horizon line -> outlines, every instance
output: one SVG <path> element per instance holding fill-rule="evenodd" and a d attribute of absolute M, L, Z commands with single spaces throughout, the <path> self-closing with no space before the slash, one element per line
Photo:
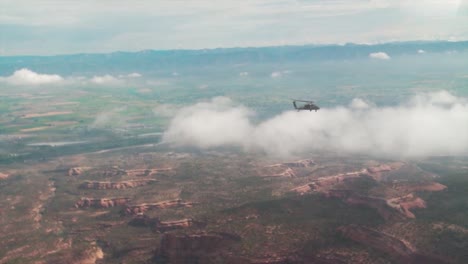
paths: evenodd
<path fill-rule="evenodd" d="M 255 46 L 240 46 L 224 47 L 204 48 L 184 49 L 186 48 L 162 49 L 146 49 L 131 51 L 133 50 L 118 50 L 106 52 L 87 52 L 67 53 L 63 53 L 44 55 L 33 55 L 29 54 L 17 55 L 0 55 L 0 57 L 6 58 L 23 57 L 52 57 L 67 56 L 90 55 L 106 55 L 118 53 L 132 53 L 155 52 L 187 51 L 207 51 L 222 50 L 245 49 L 279 48 L 286 47 L 326 47 L 337 46 L 342 47 L 354 45 L 357 46 L 375 46 L 392 44 L 403 43 L 425 43 L 423 44 L 432 43 L 461 43 L 468 42 L 468 39 L 464 40 L 415 40 L 393 41 L 387 41 L 370 43 L 366 42 L 359 43 L 357 42 L 333 43 L 327 43 L 291 44 L 277 45 Z"/>

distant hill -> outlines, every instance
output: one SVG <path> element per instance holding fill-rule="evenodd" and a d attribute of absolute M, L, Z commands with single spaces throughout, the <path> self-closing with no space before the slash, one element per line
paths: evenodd
<path fill-rule="evenodd" d="M 72 74 L 76 72 L 84 73 L 88 72 L 97 73 L 101 72 L 105 73 L 123 71 L 127 69 L 138 71 L 152 71 L 164 69 L 175 69 L 191 67 L 227 66 L 241 64 L 276 63 L 299 62 L 312 62 L 332 60 L 347 60 L 367 58 L 372 52 L 385 52 L 392 57 L 404 55 L 417 54 L 418 50 L 423 50 L 427 53 L 455 52 L 463 52 L 468 50 L 468 41 L 457 42 L 437 41 L 415 41 L 411 42 L 398 42 L 370 45 L 359 44 L 329 45 L 284 46 L 270 47 L 246 48 L 227 48 L 196 50 L 166 50 L 162 51 L 148 50 L 137 52 L 117 52 L 105 54 L 81 54 L 50 56 L 20 56 L 2 57 L 0 61 L 0 75 L 9 75 L 15 70 L 26 67 L 43 72 L 48 72 L 62 74 Z"/>

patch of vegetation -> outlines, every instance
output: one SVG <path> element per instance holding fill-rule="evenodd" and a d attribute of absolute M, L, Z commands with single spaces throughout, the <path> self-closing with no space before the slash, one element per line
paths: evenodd
<path fill-rule="evenodd" d="M 422 193 L 420 195 L 427 203 L 428 210 L 415 210 L 417 214 L 418 219 L 425 220 L 431 222 L 435 221 L 438 222 L 442 222 L 454 224 L 468 228 L 468 222 L 465 220 L 468 219 L 468 200 L 467 196 L 468 190 L 468 178 L 466 173 L 456 173 L 452 174 L 443 175 L 438 181 L 442 184 L 446 185 L 448 189 L 440 192 Z"/>

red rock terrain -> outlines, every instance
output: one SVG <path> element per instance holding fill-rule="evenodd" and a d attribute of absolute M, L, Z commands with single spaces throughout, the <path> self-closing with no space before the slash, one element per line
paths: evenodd
<path fill-rule="evenodd" d="M 194 226 L 194 221 L 191 219 L 180 219 L 182 220 L 168 221 L 162 221 L 155 227 L 158 231 L 162 231 L 162 232 L 175 229 L 181 229 L 191 227 L 193 224 Z"/>
<path fill-rule="evenodd" d="M 405 163 L 401 162 L 392 162 L 394 163 L 381 164 L 377 166 L 368 167 L 364 170 L 366 170 L 366 174 L 372 177 L 377 181 L 381 180 L 382 174 L 383 173 L 401 169 L 402 167 L 406 165 Z"/>
<path fill-rule="evenodd" d="M 397 210 L 404 215 L 409 218 L 415 218 L 415 216 L 410 210 L 410 209 L 415 208 L 426 208 L 426 204 L 424 200 L 420 198 L 415 196 L 411 193 L 402 197 L 393 198 L 387 200 L 387 204 L 391 207 Z"/>
<path fill-rule="evenodd" d="M 313 190 L 317 192 L 323 192 L 337 184 L 357 178 L 361 177 L 366 176 L 366 169 L 363 169 L 363 170 L 351 172 L 330 176 L 318 178 L 318 179 L 309 184 L 312 189 Z"/>
<path fill-rule="evenodd" d="M 376 181 L 380 181 L 383 173 L 401 169 L 406 164 L 399 162 L 383 164 L 377 166 L 369 167 L 356 171 L 329 176 L 321 177 L 310 183 L 291 189 L 291 191 L 302 195 L 311 192 L 321 193 L 327 197 L 332 197 L 341 199 L 345 202 L 352 205 L 364 205 L 376 209 L 383 218 L 388 219 L 401 219 L 401 215 L 407 218 L 415 218 L 415 216 L 410 210 L 414 208 L 426 208 L 425 201 L 409 192 L 414 191 L 441 191 L 446 189 L 446 186 L 435 182 L 394 182 L 392 188 L 400 193 L 406 193 L 405 195 L 389 198 L 365 196 L 355 193 L 351 190 L 338 190 L 334 189 L 336 185 L 346 183 L 362 177 L 370 177 Z M 398 212 L 399 216 L 394 212 Z"/>
<path fill-rule="evenodd" d="M 80 188 L 85 189 L 96 189 L 100 190 L 113 189 L 122 189 L 133 188 L 150 184 L 157 182 L 157 180 L 151 179 L 142 179 L 140 180 L 134 180 L 115 182 L 93 181 L 87 181 L 80 185 Z"/>
<path fill-rule="evenodd" d="M 158 173 L 166 171 L 171 171 L 174 169 L 172 168 L 158 168 L 156 169 L 141 169 L 125 170 L 125 174 L 129 176 L 136 177 L 146 177 L 151 176 Z"/>
<path fill-rule="evenodd" d="M 73 167 L 75 168 L 70 168 L 68 171 L 68 176 L 78 176 L 82 174 L 84 170 L 84 168 L 82 167 Z"/>
<path fill-rule="evenodd" d="M 143 213 L 149 210 L 158 209 L 170 208 L 185 207 L 191 207 L 195 204 L 191 202 L 185 202 L 180 199 L 176 199 L 178 200 L 173 200 L 160 202 L 156 203 L 146 203 L 135 205 L 130 205 L 125 208 L 124 213 L 134 215 Z"/>
<path fill-rule="evenodd" d="M 427 182 L 419 183 L 399 182 L 395 182 L 393 186 L 394 189 L 403 191 L 407 192 L 428 191 L 434 192 L 435 191 L 442 191 L 448 188 L 446 186 L 436 182 Z"/>
<path fill-rule="evenodd" d="M 93 170 L 93 174 L 106 177 L 115 177 L 119 176 L 126 175 L 126 171 L 117 167 L 118 166 L 114 166 L 114 167 L 103 169 Z M 81 175 L 84 171 L 92 169 L 93 168 L 87 167 L 77 167 L 73 168 L 70 168 L 69 172 L 69 176 L 76 176 Z"/>
<path fill-rule="evenodd" d="M 279 163 L 266 166 L 264 167 L 281 167 L 298 168 L 302 168 L 311 167 L 317 164 L 312 160 L 310 159 L 303 159 L 305 160 L 301 160 L 290 162 Z"/>
<path fill-rule="evenodd" d="M 292 177 L 296 177 L 294 170 L 288 167 L 285 170 L 278 173 L 272 173 L 260 174 L 261 177 L 285 177 L 289 178 Z"/>
<path fill-rule="evenodd" d="M 323 194 L 327 197 L 332 198 L 337 198 L 341 199 L 346 203 L 352 205 L 356 205 L 367 206 L 376 210 L 384 219 L 389 220 L 404 220 L 404 218 L 400 211 L 393 208 L 389 206 L 386 200 L 381 198 L 376 197 L 372 197 L 356 194 L 352 191 L 348 190 L 331 190 Z"/>
<path fill-rule="evenodd" d="M 2 180 L 8 178 L 10 175 L 9 174 L 1 173 L 0 174 L 0 180 Z"/>
<path fill-rule="evenodd" d="M 331 190 L 323 194 L 327 197 L 330 197 L 342 199 L 346 203 L 352 205 L 364 205 L 376 209 L 381 216 L 385 219 L 388 220 L 392 219 L 397 220 L 395 219 L 403 220 L 401 216 L 408 218 L 415 218 L 415 216 L 410 210 L 414 208 L 426 208 L 426 204 L 424 200 L 412 194 L 405 195 L 405 196 L 388 199 L 385 199 L 377 197 L 365 196 L 357 194 L 352 191 L 348 190 Z"/>
<path fill-rule="evenodd" d="M 155 230 L 158 231 L 164 232 L 170 230 L 187 228 L 192 226 L 195 224 L 201 224 L 189 218 L 185 219 L 170 221 L 160 221 L 159 218 L 152 218 L 145 215 L 140 215 L 132 219 L 129 223 L 129 225 L 135 226 L 146 227 L 150 227 Z"/>
<path fill-rule="evenodd" d="M 291 191 L 301 194 L 304 194 L 310 191 L 321 192 L 323 193 L 332 188 L 336 185 L 344 182 L 350 180 L 363 177 L 371 177 L 375 180 L 380 180 L 381 173 L 399 169 L 404 163 L 391 163 L 389 164 L 384 164 L 376 166 L 365 168 L 355 171 L 337 174 L 335 175 L 321 177 L 305 185 L 300 186 L 292 189 Z"/>
<path fill-rule="evenodd" d="M 329 176 L 321 177 L 317 179 L 310 183 L 291 189 L 291 191 L 302 195 L 309 192 L 313 191 L 322 193 L 326 193 L 328 189 L 330 189 L 336 185 L 344 182 L 363 177 L 367 176 L 367 170 L 363 168 L 363 170 L 345 173 Z"/>
<path fill-rule="evenodd" d="M 310 184 L 305 184 L 307 185 L 304 185 L 291 189 L 291 191 L 297 193 L 301 195 L 303 195 L 311 191 L 312 190 L 312 186 L 311 188 Z"/>
<path fill-rule="evenodd" d="M 296 172 L 292 169 L 308 168 L 316 165 L 316 164 L 313 160 L 309 159 L 304 159 L 306 160 L 302 160 L 291 162 L 280 163 L 264 166 L 262 167 L 258 173 L 261 177 L 296 177 Z"/>
<path fill-rule="evenodd" d="M 75 203 L 75 207 L 78 208 L 85 208 L 89 207 L 98 208 L 106 208 L 126 205 L 130 200 L 130 198 L 123 197 L 115 198 L 88 198 L 84 197 L 79 200 L 79 201 Z"/>
<path fill-rule="evenodd" d="M 174 168 L 166 168 L 144 169 L 134 169 L 126 170 L 119 168 L 115 166 L 115 167 L 110 168 L 98 171 L 97 173 L 103 176 L 108 177 L 113 177 L 125 175 L 133 177 L 148 177 L 158 173 L 168 171 L 172 171 Z M 73 167 L 68 170 L 68 176 L 79 176 L 84 172 L 93 168 L 89 167 Z"/>

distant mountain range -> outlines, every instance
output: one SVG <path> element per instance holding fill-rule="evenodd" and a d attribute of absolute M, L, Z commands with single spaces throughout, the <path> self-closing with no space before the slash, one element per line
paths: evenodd
<path fill-rule="evenodd" d="M 443 41 L 414 41 L 412 42 L 397 42 L 369 45 L 360 44 L 328 45 L 284 46 L 247 48 L 226 48 L 195 50 L 148 50 L 137 52 L 117 52 L 105 54 L 82 54 L 47 56 L 21 56 L 1 57 L 0 64 L 0 75 L 9 75 L 15 70 L 25 67 L 38 71 L 51 73 L 68 74 L 87 72 L 97 73 L 102 72 L 117 72 L 129 70 L 136 71 L 152 71 L 164 69 L 177 69 L 191 67 L 202 67 L 266 63 L 312 62 L 332 60 L 347 60 L 368 58 L 370 53 L 379 52 L 384 52 L 393 57 L 422 53 L 463 52 L 468 50 L 468 41 L 453 42 Z"/>

